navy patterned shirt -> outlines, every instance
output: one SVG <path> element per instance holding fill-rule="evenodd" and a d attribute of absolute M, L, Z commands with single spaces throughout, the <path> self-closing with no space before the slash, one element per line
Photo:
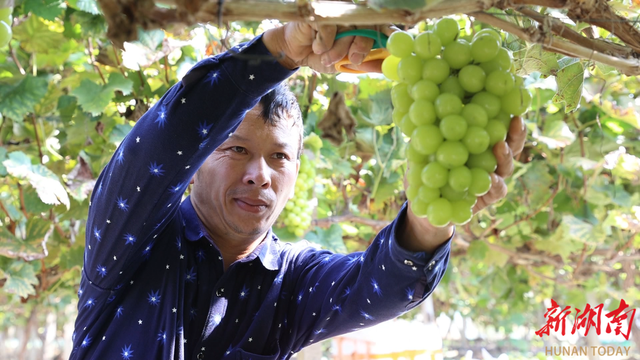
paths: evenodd
<path fill-rule="evenodd" d="M 189 199 L 181 201 L 189 181 L 202 163 L 239 125 L 247 111 L 255 106 L 261 97 L 293 73 L 273 59 L 259 37 L 229 52 L 201 61 L 177 84 L 170 89 L 137 123 L 123 141 L 99 177 L 91 199 L 86 235 L 86 245 L 71 359 L 120 359 L 124 360 L 175 359 L 287 359 L 304 347 L 332 336 L 364 328 L 395 317 L 417 306 L 432 292 L 443 276 L 449 260 L 450 239 L 431 254 L 409 252 L 398 246 L 395 235 L 406 217 L 406 203 L 393 222 L 382 230 L 366 251 L 344 255 L 318 249 L 303 241 L 295 244 L 280 242 L 272 231 L 253 252 L 224 271 L 222 257 L 201 223 Z"/>

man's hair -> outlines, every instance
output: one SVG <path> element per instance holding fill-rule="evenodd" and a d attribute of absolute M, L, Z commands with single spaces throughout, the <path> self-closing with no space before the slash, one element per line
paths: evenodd
<path fill-rule="evenodd" d="M 300 130 L 300 136 L 299 149 L 296 157 L 299 159 L 302 151 L 302 141 L 304 134 L 304 128 L 302 118 L 302 114 L 296 96 L 290 90 L 287 84 L 283 82 L 262 97 L 259 102 L 261 106 L 261 115 L 265 122 L 274 125 L 279 121 L 293 119 L 293 127 L 298 126 Z"/>

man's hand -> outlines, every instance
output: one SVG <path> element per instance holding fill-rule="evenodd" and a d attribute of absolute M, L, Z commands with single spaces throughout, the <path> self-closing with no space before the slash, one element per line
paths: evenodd
<path fill-rule="evenodd" d="M 527 134 L 524 121 L 518 116 L 512 118 L 506 141 L 502 141 L 494 145 L 493 152 L 497 161 L 497 169 L 491 176 L 492 183 L 489 191 L 477 200 L 476 204 L 473 208 L 474 215 L 481 210 L 505 197 L 507 193 L 507 188 L 504 179 L 512 174 L 514 169 L 513 157 L 518 155 L 523 149 Z M 409 207 L 407 211 L 407 219 L 404 228 L 400 230 L 399 242 L 402 247 L 411 251 L 422 251 L 431 252 L 452 236 L 453 232 L 453 225 L 439 228 L 431 225 L 427 219 L 417 217 Z"/>
<path fill-rule="evenodd" d="M 357 36 L 348 36 L 335 40 L 336 34 L 350 29 L 333 25 L 322 25 L 292 22 L 281 27 L 269 30 L 263 36 L 264 44 L 274 56 L 278 57 L 281 64 L 291 69 L 301 66 L 308 66 L 315 70 L 325 73 L 332 73 L 336 72 L 333 65 L 348 55 L 351 63 L 359 65 L 369 53 L 374 43 L 373 39 Z M 393 31 L 388 27 L 381 27 L 380 31 L 389 34 Z"/>

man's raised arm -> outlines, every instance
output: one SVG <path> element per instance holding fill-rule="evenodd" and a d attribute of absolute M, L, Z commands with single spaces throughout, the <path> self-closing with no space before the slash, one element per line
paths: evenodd
<path fill-rule="evenodd" d="M 269 51 L 278 52 L 277 36 L 270 34 L 264 42 L 262 36 L 222 54 L 199 62 L 148 111 L 144 114 L 116 150 L 115 154 L 99 176 L 91 198 L 86 235 L 84 276 L 94 284 L 105 289 L 113 288 L 122 283 L 153 250 L 155 239 L 169 219 L 175 215 L 184 192 L 194 174 L 203 162 L 239 125 L 247 111 L 256 105 L 261 96 L 292 74 L 292 70 L 278 63 Z"/>

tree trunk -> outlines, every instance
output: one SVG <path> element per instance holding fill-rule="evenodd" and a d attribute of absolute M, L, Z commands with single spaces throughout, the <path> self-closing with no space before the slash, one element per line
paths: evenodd
<path fill-rule="evenodd" d="M 27 353 L 27 348 L 31 335 L 33 329 L 36 324 L 37 314 L 37 304 L 35 304 L 31 311 L 31 312 L 26 325 L 24 329 L 24 333 L 23 342 L 20 352 L 18 355 L 18 360 L 25 360 Z"/>

